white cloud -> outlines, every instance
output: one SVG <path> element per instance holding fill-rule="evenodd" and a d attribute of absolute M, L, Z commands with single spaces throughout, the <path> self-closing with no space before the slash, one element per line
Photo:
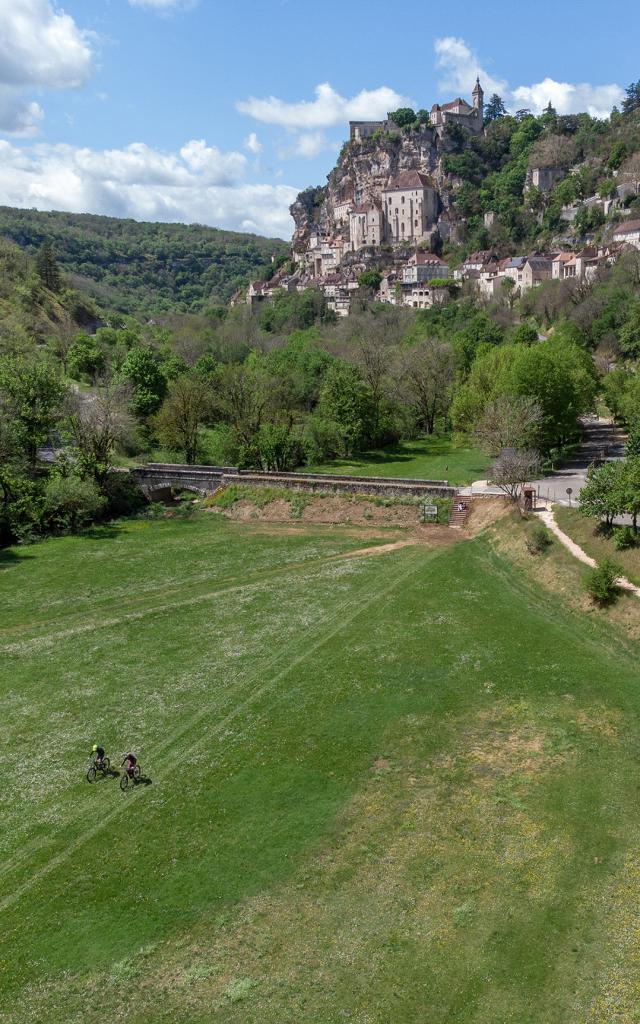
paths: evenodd
<path fill-rule="evenodd" d="M 278 155 L 281 159 L 285 159 L 296 156 L 308 159 L 312 159 L 316 157 L 322 152 L 326 150 L 333 150 L 335 153 L 340 148 L 339 143 L 331 142 L 322 131 L 316 132 L 303 132 L 296 135 L 295 139 L 291 145 L 286 145 L 278 147 Z"/>
<path fill-rule="evenodd" d="M 411 101 L 385 86 L 372 90 L 364 90 L 350 99 L 343 97 L 333 89 L 329 83 L 322 83 L 315 88 L 315 100 L 290 103 L 272 96 L 265 99 L 251 97 L 247 100 L 237 102 L 236 107 L 240 112 L 246 114 L 263 123 L 278 125 L 293 130 L 317 130 L 344 123 L 350 120 L 380 119 L 385 117 L 388 111 L 406 105 L 410 105 Z"/>
<path fill-rule="evenodd" d="M 145 8 L 158 13 L 168 13 L 179 10 L 187 10 L 192 9 L 197 6 L 199 0 L 129 0 L 130 6 Z"/>
<path fill-rule="evenodd" d="M 485 93 L 490 94 L 494 92 L 504 96 L 508 89 L 506 81 L 493 77 L 480 64 L 479 60 L 463 39 L 454 37 L 444 37 L 435 40 L 436 66 L 443 74 L 439 83 L 440 91 L 466 95 L 471 93 L 479 74 Z"/>
<path fill-rule="evenodd" d="M 443 74 L 439 84 L 441 91 L 460 93 L 467 96 L 471 93 L 477 75 L 479 75 L 487 98 L 494 92 L 499 94 L 511 109 L 528 108 L 534 113 L 541 113 L 550 101 L 559 114 L 586 112 L 595 117 L 607 117 L 613 106 L 620 103 L 625 92 L 618 84 L 596 85 L 585 83 L 575 84 L 559 82 L 549 77 L 532 85 L 521 85 L 511 89 L 507 81 L 493 76 L 485 69 L 473 51 L 463 39 L 455 37 L 435 39 L 436 65 Z"/>
<path fill-rule="evenodd" d="M 607 118 L 613 106 L 620 104 L 624 96 L 624 90 L 616 84 L 596 86 L 586 83 L 574 84 L 558 82 L 548 77 L 542 81 L 531 86 L 521 86 L 513 90 L 512 95 L 515 106 L 531 109 L 535 113 L 541 113 L 550 101 L 560 114 L 587 112 L 593 117 Z"/>
<path fill-rule="evenodd" d="M 249 184 L 244 179 L 247 157 L 237 152 L 224 153 L 200 140 L 190 140 L 176 153 L 163 153 L 139 142 L 118 150 L 97 151 L 65 145 L 37 144 L 22 148 L 0 139 L 0 204 L 13 206 L 95 213 L 169 222 L 195 222 L 233 229 L 255 231 L 272 236 L 290 237 L 293 225 L 288 210 L 299 189 L 287 185 Z"/>
<path fill-rule="evenodd" d="M 20 135 L 29 135 L 35 132 L 43 115 L 40 106 L 25 95 L 27 90 L 33 88 L 67 89 L 79 87 L 86 81 L 92 70 L 93 53 L 89 34 L 80 29 L 69 15 L 53 7 L 49 0 L 0 0 L 0 131 Z"/>
<path fill-rule="evenodd" d="M 261 153 L 263 146 L 259 141 L 256 132 L 251 132 L 244 141 L 243 146 L 254 155 L 257 156 Z"/>

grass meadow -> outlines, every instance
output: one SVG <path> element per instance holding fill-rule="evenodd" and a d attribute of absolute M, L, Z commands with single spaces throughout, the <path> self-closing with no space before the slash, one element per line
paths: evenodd
<path fill-rule="evenodd" d="M 336 1024 L 499 1024 L 626 1024 L 638 1020 L 640 841 L 638 647 L 598 619 L 577 612 L 514 565 L 487 534 L 441 548 L 416 545 L 366 556 L 357 552 L 383 542 L 338 527 L 244 525 L 201 511 L 189 519 L 133 521 L 0 554 L 0 704 L 0 1021 L 17 1022 L 171 1024 Z M 123 794 L 116 779 L 85 782 L 86 759 L 93 742 L 102 741 L 112 759 L 133 748 L 150 783 Z"/>
<path fill-rule="evenodd" d="M 348 460 L 336 460 L 309 468 L 311 471 L 341 474 L 432 479 L 447 479 L 451 485 L 467 484 L 485 477 L 490 459 L 478 449 L 455 444 L 449 435 L 435 435 L 409 441 L 402 441 L 382 449 L 361 454 Z"/>

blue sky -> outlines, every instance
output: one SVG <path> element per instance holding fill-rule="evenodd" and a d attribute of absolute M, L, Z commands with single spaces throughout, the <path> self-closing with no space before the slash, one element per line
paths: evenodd
<path fill-rule="evenodd" d="M 520 4 L 459 2 L 450 6 L 430 1 L 400 6 L 380 0 L 91 0 L 0 0 L 0 204 L 134 216 L 140 219 L 192 221 L 286 237 L 292 229 L 287 209 L 299 188 L 324 181 L 346 136 L 348 117 L 378 117 L 406 101 L 421 106 L 469 92 L 478 70 L 487 93 L 498 90 L 510 108 L 542 109 L 550 98 L 561 113 L 588 110 L 603 117 L 620 98 L 624 87 L 640 77 L 640 3 L 625 0 L 616 4 L 612 18 L 596 0 Z"/>

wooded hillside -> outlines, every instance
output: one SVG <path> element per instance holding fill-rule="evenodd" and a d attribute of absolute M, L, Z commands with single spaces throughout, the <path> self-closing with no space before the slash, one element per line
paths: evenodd
<path fill-rule="evenodd" d="M 200 225 L 150 223 L 100 216 L 0 207 L 0 235 L 16 243 L 30 254 L 35 254 L 43 243 L 52 243 L 60 267 L 70 276 L 72 283 L 107 308 L 129 313 L 150 315 L 169 310 L 176 312 L 200 312 L 226 303 L 237 289 L 246 285 L 250 279 L 261 279 L 270 274 L 272 254 L 280 262 L 289 252 L 284 242 L 255 235 L 220 230 Z"/>

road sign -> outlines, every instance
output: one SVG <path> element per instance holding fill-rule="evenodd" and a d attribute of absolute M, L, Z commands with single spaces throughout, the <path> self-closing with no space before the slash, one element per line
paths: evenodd
<path fill-rule="evenodd" d="M 569 487 L 567 489 L 566 487 L 566 492 L 569 498 L 569 505 L 571 505 L 571 496 L 573 492 L 573 488 Z"/>

